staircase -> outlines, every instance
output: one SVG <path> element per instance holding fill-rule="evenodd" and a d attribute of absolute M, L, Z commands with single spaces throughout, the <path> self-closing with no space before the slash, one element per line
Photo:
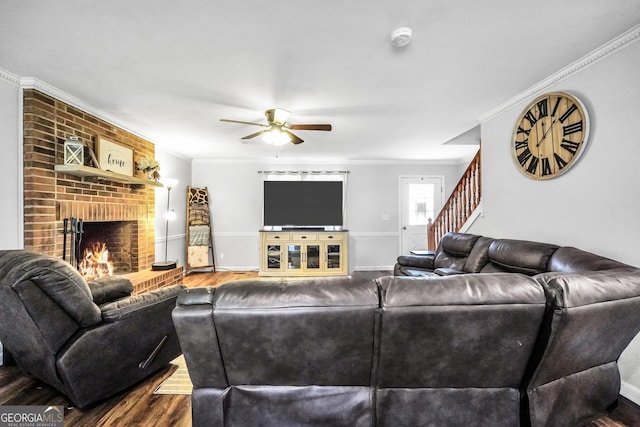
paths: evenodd
<path fill-rule="evenodd" d="M 427 227 L 427 241 L 429 250 L 435 250 L 437 245 L 443 235 L 449 232 L 458 232 L 472 215 L 474 211 L 480 203 L 482 191 L 480 170 L 481 166 L 481 153 L 479 149 L 478 151 L 448 199 L 443 206 L 441 210 L 434 220 L 429 219 Z"/>

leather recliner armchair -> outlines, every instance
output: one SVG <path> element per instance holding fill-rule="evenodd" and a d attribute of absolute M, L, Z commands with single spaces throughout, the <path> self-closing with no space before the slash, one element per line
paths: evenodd
<path fill-rule="evenodd" d="M 71 265 L 57 258 L 20 250 L 2 250 L 0 254 L 0 340 L 23 371 L 34 376 L 65 394 L 77 407 L 84 407 L 121 391 L 161 368 L 181 353 L 171 315 L 182 286 L 176 285 L 130 297 L 133 287 L 128 279 L 116 278 L 87 283 Z"/>

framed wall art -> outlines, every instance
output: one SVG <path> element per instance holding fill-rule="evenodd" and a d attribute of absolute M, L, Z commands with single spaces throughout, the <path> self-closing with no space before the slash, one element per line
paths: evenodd
<path fill-rule="evenodd" d="M 98 161 L 100 169 L 117 173 L 129 176 L 133 176 L 134 167 L 133 158 L 133 150 L 98 136 L 96 139 L 96 146 Z"/>

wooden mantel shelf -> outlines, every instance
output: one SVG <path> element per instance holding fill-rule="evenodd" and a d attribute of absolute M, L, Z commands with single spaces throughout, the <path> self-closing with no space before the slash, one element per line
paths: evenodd
<path fill-rule="evenodd" d="M 146 186 L 163 187 L 163 184 L 158 182 L 136 177 L 126 175 L 82 165 L 55 165 L 55 171 L 82 177 L 92 177 L 105 180 L 140 186 Z"/>

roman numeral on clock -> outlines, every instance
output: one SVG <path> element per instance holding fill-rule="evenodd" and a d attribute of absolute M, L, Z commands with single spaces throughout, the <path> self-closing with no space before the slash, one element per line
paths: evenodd
<path fill-rule="evenodd" d="M 532 111 L 531 110 L 527 112 L 524 117 L 526 119 L 530 122 L 531 127 L 533 127 L 537 121 L 538 120 L 534 115 Z"/>
<path fill-rule="evenodd" d="M 530 152 L 529 148 L 526 148 L 524 151 L 517 156 L 519 163 L 524 167 L 528 160 L 532 155 L 531 150 Z"/>
<path fill-rule="evenodd" d="M 565 112 L 559 119 L 562 124 L 575 110 L 576 112 L 577 108 L 575 104 L 572 104 L 570 108 L 568 108 Z"/>
<path fill-rule="evenodd" d="M 564 149 L 573 155 L 575 155 L 579 149 L 580 143 L 578 143 L 564 139 L 562 139 L 562 141 L 560 145 L 560 147 Z"/>
<path fill-rule="evenodd" d="M 523 133 L 528 136 L 530 133 L 531 129 L 524 129 L 520 126 L 518 126 L 517 133 L 518 134 Z"/>
<path fill-rule="evenodd" d="M 545 158 L 547 157 L 541 159 L 542 161 L 542 176 L 550 175 L 552 173 L 550 165 L 549 158 Z"/>
<path fill-rule="evenodd" d="M 583 123 L 584 122 L 581 121 L 567 125 L 563 127 L 563 134 L 564 136 L 569 135 L 576 132 L 581 132 L 583 129 Z"/>
<path fill-rule="evenodd" d="M 528 139 L 526 139 L 522 141 L 515 141 L 515 147 L 514 145 L 515 150 L 523 149 L 528 147 Z"/>
<path fill-rule="evenodd" d="M 528 172 L 532 174 L 535 174 L 536 172 L 539 161 L 539 158 L 535 156 L 533 156 L 532 155 L 531 160 L 527 169 L 527 173 Z"/>
<path fill-rule="evenodd" d="M 538 119 L 548 116 L 548 99 L 544 98 L 537 103 L 538 110 L 539 112 Z"/>
<path fill-rule="evenodd" d="M 554 156 L 558 169 L 562 169 L 569 163 L 563 159 L 556 153 L 554 153 Z"/>
<path fill-rule="evenodd" d="M 552 108 L 551 116 L 555 116 L 556 113 L 560 103 L 561 99 L 560 97 L 557 97 L 553 109 Z"/>

